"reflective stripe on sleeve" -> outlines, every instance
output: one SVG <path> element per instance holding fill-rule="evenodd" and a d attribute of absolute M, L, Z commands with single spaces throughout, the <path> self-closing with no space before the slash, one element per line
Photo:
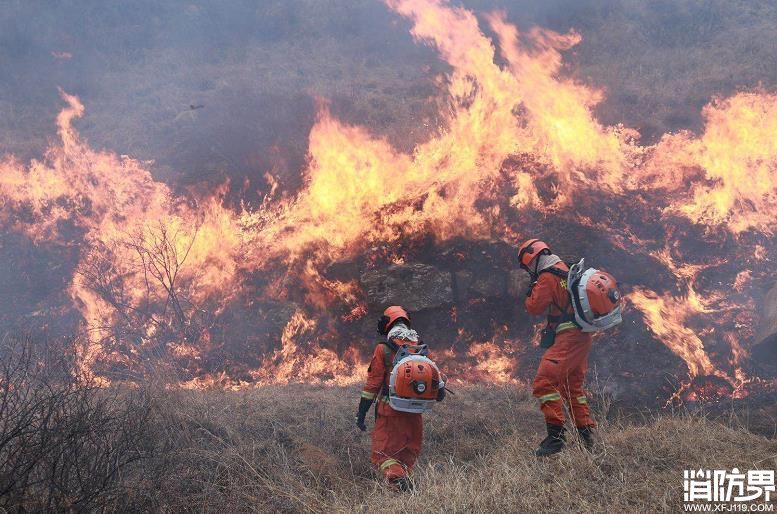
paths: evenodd
<path fill-rule="evenodd" d="M 587 404 L 587 397 L 585 396 L 580 396 L 576 398 L 576 399 L 579 404 Z"/>

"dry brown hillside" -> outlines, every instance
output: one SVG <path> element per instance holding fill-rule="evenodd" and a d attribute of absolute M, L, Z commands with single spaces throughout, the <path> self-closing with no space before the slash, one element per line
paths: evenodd
<path fill-rule="evenodd" d="M 766 425 L 757 413 L 700 408 L 637 413 L 615 412 L 605 394 L 591 394 L 593 411 L 600 423 L 597 445 L 592 455 L 578 447 L 572 437 L 567 449 L 558 456 L 538 461 L 531 451 L 544 435 L 543 421 L 526 386 L 461 386 L 426 416 L 424 449 L 414 472 L 416 493 L 397 493 L 376 478 L 369 462 L 370 437 L 353 426 L 360 388 L 304 385 L 270 386 L 237 392 L 172 390 L 149 383 L 127 389 L 97 387 L 73 371 L 72 349 L 5 340 L 0 358 L 0 511 L 15 512 L 620 512 L 677 512 L 681 505 L 684 469 L 774 469 L 777 465 L 776 424 Z M 753 432 L 755 418 L 762 435 Z"/>
<path fill-rule="evenodd" d="M 359 432 L 351 423 L 358 397 L 357 388 L 299 387 L 272 387 L 237 393 L 209 392 L 177 393 L 162 400 L 158 421 L 181 429 L 178 434 L 167 432 L 167 454 L 153 456 L 151 461 L 166 461 L 166 471 L 161 477 L 147 477 L 132 509 L 166 511 L 305 512 L 676 512 L 680 509 L 683 469 L 702 467 L 716 469 L 774 469 L 777 465 L 777 441 L 744 431 L 739 417 L 713 421 L 701 414 L 682 411 L 604 421 L 599 431 L 600 442 L 593 456 L 572 445 L 557 458 L 539 461 L 531 453 L 545 430 L 534 400 L 524 387 L 465 387 L 426 417 L 425 447 L 414 476 L 419 489 L 413 494 L 398 494 L 375 480 L 368 464 L 370 436 Z"/>
<path fill-rule="evenodd" d="M 124 512 L 676 512 L 681 508 L 683 470 L 691 468 L 732 469 L 774 469 L 777 464 L 777 441 L 744 431 L 738 418 L 714 421 L 699 413 L 680 412 L 646 416 L 638 420 L 605 421 L 598 432 L 599 442 L 593 456 L 572 444 L 558 457 L 538 461 L 531 450 L 542 437 L 543 426 L 534 402 L 523 387 L 467 387 L 426 417 L 425 447 L 414 474 L 417 492 L 400 494 L 376 480 L 368 463 L 370 438 L 352 426 L 357 388 L 295 387 L 271 387 L 238 393 L 210 392 L 180 392 L 164 394 L 154 400 L 150 419 L 112 427 L 113 431 L 135 430 L 142 434 L 140 451 L 104 491 L 75 506 L 86 511 Z M 64 508 L 68 504 L 55 495 L 50 503 L 39 503 L 40 498 L 52 499 L 45 489 L 29 488 L 23 497 L 0 497 L 3 505 L 14 511 L 23 506 L 30 511 Z"/>

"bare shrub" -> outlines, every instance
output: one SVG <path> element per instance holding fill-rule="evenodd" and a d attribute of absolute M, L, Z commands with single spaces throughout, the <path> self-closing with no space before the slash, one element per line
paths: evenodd
<path fill-rule="evenodd" d="M 600 426 L 593 455 L 581 449 L 570 432 L 568 448 L 556 458 L 538 460 L 531 451 L 544 436 L 544 422 L 530 391 L 522 386 L 459 386 L 457 394 L 426 417 L 424 449 L 413 474 L 419 492 L 400 496 L 376 477 L 369 463 L 370 438 L 354 427 L 352 417 L 359 386 L 329 387 L 310 385 L 269 386 L 240 392 L 155 389 L 153 396 L 139 390 L 98 389 L 74 372 L 74 353 L 47 345 L 32 347 L 28 340 L 3 342 L 0 367 L 0 508 L 13 512 L 394 512 L 532 512 L 677 511 L 681 504 L 683 470 L 701 466 L 719 469 L 772 469 L 776 463 L 777 442 L 700 413 L 672 412 L 628 419 L 610 411 L 606 398 L 593 403 Z"/>
<path fill-rule="evenodd" d="M 79 370 L 75 340 L 36 343 L 30 338 L 5 338 L 0 345 L 0 507 L 8 511 L 90 511 L 110 503 L 123 494 L 123 470 L 149 453 L 149 441 L 145 436 L 151 410 L 148 395 L 139 390 L 101 389 Z"/>

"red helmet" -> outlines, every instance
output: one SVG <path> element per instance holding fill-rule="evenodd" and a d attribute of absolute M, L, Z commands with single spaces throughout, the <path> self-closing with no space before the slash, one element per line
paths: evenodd
<path fill-rule="evenodd" d="M 615 278 L 607 272 L 600 271 L 596 271 L 588 280 L 585 285 L 586 293 L 592 311 L 598 316 L 603 316 L 611 312 L 620 305 L 621 296 Z"/>
<path fill-rule="evenodd" d="M 387 335 L 392 325 L 397 321 L 401 319 L 405 320 L 408 324 L 410 322 L 410 318 L 407 312 L 400 306 L 391 306 L 386 308 L 378 322 L 378 334 Z"/>
<path fill-rule="evenodd" d="M 544 251 L 550 252 L 549 246 L 544 242 L 538 239 L 530 239 L 521 245 L 519 249 L 518 257 L 522 268 L 527 269 L 532 260 Z"/>

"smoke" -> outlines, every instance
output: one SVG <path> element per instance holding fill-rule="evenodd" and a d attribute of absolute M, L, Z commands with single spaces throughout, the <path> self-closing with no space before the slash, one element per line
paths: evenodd
<path fill-rule="evenodd" d="M 404 107 L 395 99 L 413 87 L 428 95 L 434 91 L 422 83 L 422 62 L 435 62 L 432 52 L 414 45 L 392 21 L 381 2 L 344 2 L 326 5 L 319 2 L 237 1 L 215 4 L 175 0 L 161 3 L 143 0 L 126 5 L 109 5 L 103 2 L 13 2 L 0 12 L 0 61 L 3 71 L 0 81 L 0 98 L 7 102 L 1 126 L 3 150 L 25 160 L 43 153 L 57 110 L 58 86 L 78 96 L 90 108 L 90 117 L 78 127 L 94 145 L 155 162 L 157 175 L 173 185 L 230 178 L 242 186 L 243 178 L 251 178 L 253 189 L 266 187 L 261 177 L 275 167 L 286 173 L 282 180 L 290 187 L 298 186 L 298 173 L 304 162 L 307 134 L 313 122 L 316 96 L 329 99 L 336 113 L 345 119 L 386 129 L 390 123 L 405 126 L 417 101 Z M 379 105 L 390 98 L 395 105 Z"/>
<path fill-rule="evenodd" d="M 408 150 L 426 135 L 422 128 L 435 126 L 437 107 L 426 100 L 437 92 L 430 78 L 445 68 L 433 52 L 407 38 L 408 23 L 393 16 L 381 2 L 252 1 L 208 2 L 143 0 L 121 5 L 97 1 L 62 2 L 6 1 L 0 15 L 0 135 L 0 150 L 25 160 L 42 154 L 57 112 L 57 86 L 79 96 L 91 112 L 78 128 L 97 146 L 156 162 L 155 174 L 174 184 L 233 177 L 238 185 L 249 177 L 252 191 L 265 187 L 261 178 L 272 167 L 284 171 L 283 183 L 293 188 L 306 151 L 306 134 L 313 122 L 315 96 L 330 99 L 336 117 L 386 135 L 400 148 Z M 606 1 L 500 2 L 491 0 L 464 2 L 477 13 L 506 8 L 508 19 L 523 30 L 535 24 L 563 33 L 573 28 L 586 35 L 569 62 L 570 71 L 605 88 L 609 95 L 597 111 L 603 123 L 638 127 L 647 138 L 682 128 L 700 128 L 700 108 L 714 95 L 728 96 L 735 88 L 777 83 L 777 72 L 770 64 L 777 58 L 771 35 L 777 16 L 770 2 L 750 2 L 746 10 L 730 2 L 642 2 L 635 0 Z"/>

